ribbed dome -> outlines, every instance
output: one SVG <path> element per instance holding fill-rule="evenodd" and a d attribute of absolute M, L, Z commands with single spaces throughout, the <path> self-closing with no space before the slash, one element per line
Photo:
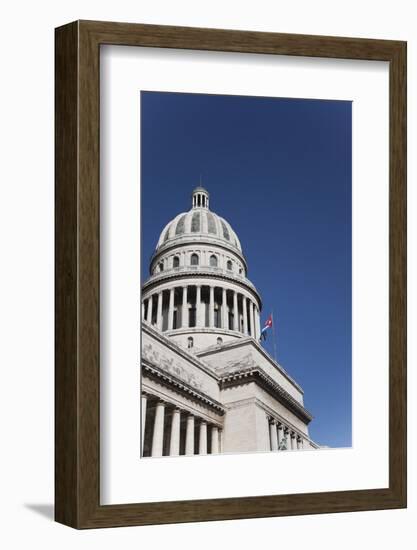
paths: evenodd
<path fill-rule="evenodd" d="M 237 248 L 239 252 L 242 252 L 241 245 L 239 240 L 236 234 L 228 222 L 216 214 L 204 208 L 193 208 L 189 211 L 178 215 L 166 225 L 161 234 L 157 245 L 157 249 L 175 240 L 185 237 L 206 237 L 212 240 L 222 241 L 226 244 Z"/>
<path fill-rule="evenodd" d="M 179 241 L 183 242 L 185 238 L 195 239 L 193 238 L 205 239 L 218 244 L 224 244 L 236 248 L 241 254 L 242 252 L 240 241 L 228 222 L 213 212 L 209 210 L 209 194 L 207 190 L 200 186 L 195 188 L 192 194 L 192 207 L 190 211 L 182 213 L 177 216 L 164 227 L 157 244 L 156 250 L 175 241 Z"/>

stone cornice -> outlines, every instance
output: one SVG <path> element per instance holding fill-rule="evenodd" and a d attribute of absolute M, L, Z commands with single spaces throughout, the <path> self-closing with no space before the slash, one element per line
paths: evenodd
<path fill-rule="evenodd" d="M 201 351 L 196 354 L 199 357 L 203 358 L 210 355 L 213 355 L 221 351 L 242 347 L 248 344 L 250 344 L 258 350 L 268 362 L 272 363 L 277 370 L 303 395 L 304 393 L 303 389 L 299 385 L 287 372 L 280 364 L 276 362 L 256 340 L 251 337 L 243 337 L 223 344 L 221 348 L 211 347 Z"/>
<path fill-rule="evenodd" d="M 248 383 L 255 382 L 264 389 L 271 395 L 280 402 L 302 421 L 307 424 L 313 419 L 312 415 L 285 390 L 259 367 L 249 367 L 230 373 L 225 373 L 220 379 L 220 388 L 223 389 Z"/>
<path fill-rule="evenodd" d="M 206 364 L 200 360 L 194 355 L 188 352 L 183 348 L 177 344 L 171 339 L 167 337 L 158 330 L 153 327 L 146 322 L 142 320 L 142 330 L 168 348 L 179 355 L 184 359 L 189 362 L 190 362 L 195 366 L 217 381 L 219 381 L 219 378 L 213 370 Z"/>
<path fill-rule="evenodd" d="M 181 287 L 181 279 L 186 279 L 190 277 L 194 279 L 201 278 L 208 278 L 218 280 L 222 280 L 236 284 L 242 287 L 247 291 L 254 296 L 258 303 L 259 310 L 262 311 L 262 300 L 255 286 L 246 278 L 240 278 L 236 276 L 228 274 L 223 270 L 215 271 L 214 268 L 200 268 L 202 267 L 194 269 L 188 268 L 181 271 L 181 268 L 165 271 L 151 277 L 142 285 L 142 293 L 145 294 L 148 290 L 158 286 L 162 282 L 168 282 L 172 280 L 178 281 Z"/>
<path fill-rule="evenodd" d="M 167 403 L 170 408 L 177 409 L 184 414 L 190 414 L 200 419 L 205 421 L 209 424 L 217 426 L 219 429 L 223 429 L 224 415 L 205 406 L 200 402 L 189 398 L 185 399 L 183 394 L 175 391 L 176 395 L 172 395 L 172 389 L 170 386 L 161 384 L 157 382 L 155 386 L 153 379 L 144 377 L 141 386 L 141 395 L 146 393 L 149 400 L 156 399 Z M 165 392 L 167 391 L 171 392 L 168 394 Z"/>
<path fill-rule="evenodd" d="M 157 366 L 152 364 L 145 359 L 142 359 L 142 374 L 150 378 L 154 379 L 161 384 L 172 388 L 183 395 L 187 398 L 203 403 L 206 406 L 214 410 L 219 414 L 223 415 L 225 412 L 225 408 L 217 401 L 194 388 L 190 385 L 170 373 L 169 374 L 165 371 Z"/>

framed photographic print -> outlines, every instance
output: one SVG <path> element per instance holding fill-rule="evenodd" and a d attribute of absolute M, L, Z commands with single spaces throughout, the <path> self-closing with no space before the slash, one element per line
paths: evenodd
<path fill-rule="evenodd" d="M 75 529 L 396 508 L 406 507 L 406 46 L 405 42 L 83 21 L 56 28 L 56 520 Z"/>

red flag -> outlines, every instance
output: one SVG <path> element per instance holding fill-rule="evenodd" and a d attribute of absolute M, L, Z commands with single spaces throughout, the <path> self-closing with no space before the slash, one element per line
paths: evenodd
<path fill-rule="evenodd" d="M 263 328 L 262 327 L 261 333 L 260 340 L 264 339 L 265 341 L 266 337 L 266 331 L 267 329 L 272 327 L 273 323 L 272 312 L 266 321 Z"/>

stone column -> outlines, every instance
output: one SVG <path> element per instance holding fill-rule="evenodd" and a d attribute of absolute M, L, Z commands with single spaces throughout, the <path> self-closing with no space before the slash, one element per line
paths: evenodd
<path fill-rule="evenodd" d="M 170 446 L 169 455 L 172 456 L 178 456 L 180 452 L 180 410 L 176 407 L 173 412 L 171 428 Z"/>
<path fill-rule="evenodd" d="M 219 429 L 219 453 L 222 453 L 223 451 L 223 430 L 221 429 Z"/>
<path fill-rule="evenodd" d="M 260 338 L 261 330 L 261 324 L 260 311 L 261 310 L 257 309 L 257 322 L 258 338 Z"/>
<path fill-rule="evenodd" d="M 298 436 L 296 437 L 297 449 L 301 449 L 302 447 L 302 441 L 300 437 L 301 436 Z"/>
<path fill-rule="evenodd" d="M 273 451 L 277 451 L 278 449 L 278 444 L 277 431 L 276 422 L 273 420 L 269 422 L 270 435 L 271 445 L 271 450 Z"/>
<path fill-rule="evenodd" d="M 218 428 L 215 426 L 212 427 L 211 440 L 211 450 L 212 454 L 218 454 L 219 452 L 219 435 Z"/>
<path fill-rule="evenodd" d="M 223 288 L 222 291 L 222 322 L 221 324 L 223 329 L 228 329 L 228 325 L 227 304 L 227 292 L 225 288 Z"/>
<path fill-rule="evenodd" d="M 234 321 L 233 324 L 233 328 L 236 332 L 240 330 L 239 324 L 238 305 L 237 296 L 237 292 L 233 290 L 233 317 Z"/>
<path fill-rule="evenodd" d="M 288 428 L 285 428 L 284 430 L 284 434 L 286 445 L 286 450 L 290 450 L 291 448 L 291 441 L 290 432 Z"/>
<path fill-rule="evenodd" d="M 199 327 L 205 326 L 202 317 L 201 295 L 201 285 L 197 285 L 199 286 L 196 286 L 196 326 Z"/>
<path fill-rule="evenodd" d="M 194 453 L 194 416 L 190 414 L 187 418 L 186 431 L 185 455 L 193 455 Z"/>
<path fill-rule="evenodd" d="M 163 322 L 162 311 L 163 292 L 162 291 L 158 293 L 157 313 L 157 322 L 156 322 L 158 330 L 162 331 Z"/>
<path fill-rule="evenodd" d="M 152 457 L 162 456 L 163 452 L 163 446 L 164 424 L 164 420 L 165 406 L 163 402 L 158 402 L 156 406 L 156 411 L 154 424 L 152 445 L 152 449 L 151 453 Z"/>
<path fill-rule="evenodd" d="M 203 455 L 207 454 L 207 424 L 205 421 L 201 421 L 200 427 L 199 440 L 199 455 Z"/>
<path fill-rule="evenodd" d="M 168 317 L 168 330 L 172 330 L 173 328 L 174 305 L 174 297 L 175 289 L 171 287 L 170 292 L 169 302 Z"/>
<path fill-rule="evenodd" d="M 242 304 L 243 312 L 243 331 L 246 336 L 248 333 L 248 328 L 247 309 L 247 301 L 246 296 L 243 296 Z"/>
<path fill-rule="evenodd" d="M 281 423 L 278 423 L 278 448 L 280 448 L 283 440 L 284 438 L 283 427 Z"/>
<path fill-rule="evenodd" d="M 147 400 L 147 396 L 144 394 L 142 394 L 141 399 L 141 432 L 142 450 L 142 454 L 143 456 L 143 451 L 144 439 L 146 422 L 146 418 Z"/>
<path fill-rule="evenodd" d="M 214 288 L 213 286 L 209 286 L 210 290 L 209 309 L 209 327 L 214 327 Z"/>
<path fill-rule="evenodd" d="M 292 435 L 290 430 L 288 431 L 287 444 L 287 448 L 288 450 L 292 450 Z"/>
<path fill-rule="evenodd" d="M 254 302 L 251 301 L 250 303 L 251 317 L 252 322 L 251 323 L 251 334 L 254 339 L 257 339 L 256 334 L 256 321 L 255 306 Z"/>
<path fill-rule="evenodd" d="M 260 336 L 260 314 L 258 308 L 259 307 L 255 307 L 255 324 L 256 334 L 256 338 L 259 342 Z"/>
<path fill-rule="evenodd" d="M 295 439 L 295 435 L 294 432 L 291 432 L 291 450 L 294 450 L 296 447 Z"/>
<path fill-rule="evenodd" d="M 150 324 L 152 320 L 153 298 L 152 294 L 148 299 L 148 305 L 147 312 L 146 321 Z"/>
<path fill-rule="evenodd" d="M 182 303 L 181 322 L 182 328 L 187 328 L 188 326 L 188 302 L 187 300 L 188 296 L 187 291 L 188 293 L 188 287 L 184 285 L 183 290 L 182 299 Z"/>

